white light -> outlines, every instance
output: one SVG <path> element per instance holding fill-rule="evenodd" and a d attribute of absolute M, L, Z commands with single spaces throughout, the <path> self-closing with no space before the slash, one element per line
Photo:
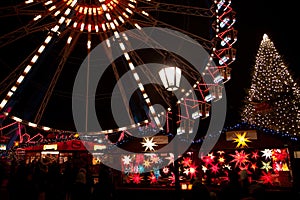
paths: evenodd
<path fill-rule="evenodd" d="M 14 86 L 11 88 L 11 91 L 15 92 L 17 88 L 18 87 Z"/>
<path fill-rule="evenodd" d="M 70 6 L 73 7 L 76 5 L 77 1 L 78 0 L 74 0 Z"/>
<path fill-rule="evenodd" d="M 23 81 L 24 77 L 22 74 L 18 79 L 17 82 L 19 84 Z"/>
<path fill-rule="evenodd" d="M 91 47 L 91 41 L 89 39 L 87 42 L 87 48 L 90 49 Z"/>
<path fill-rule="evenodd" d="M 125 9 L 128 13 L 132 14 L 133 12 L 128 8 Z"/>
<path fill-rule="evenodd" d="M 53 37 L 49 36 L 45 39 L 45 43 L 48 44 L 52 38 Z"/>
<path fill-rule="evenodd" d="M 108 21 L 112 20 L 111 19 L 111 17 L 109 13 L 105 13 L 107 14 L 105 15 Z"/>
<path fill-rule="evenodd" d="M 220 27 L 222 28 L 228 23 L 230 19 L 227 17 L 220 23 Z"/>
<path fill-rule="evenodd" d="M 18 122 L 22 122 L 22 119 L 21 119 L 17 117 L 13 116 L 12 119 Z"/>
<path fill-rule="evenodd" d="M 28 0 L 24 2 L 26 3 L 24 4 L 29 4 L 35 2 L 32 0 Z"/>
<path fill-rule="evenodd" d="M 72 38 L 73 37 L 69 36 L 67 42 L 67 44 L 70 44 L 72 40 Z"/>
<path fill-rule="evenodd" d="M 135 24 L 136 28 L 140 30 L 141 30 L 141 28 L 136 22 Z"/>
<path fill-rule="evenodd" d="M 38 15 L 32 20 L 36 21 L 41 18 L 41 15 Z"/>
<path fill-rule="evenodd" d="M 44 5 L 49 5 L 53 2 L 51 1 L 47 1 L 47 3 L 46 1 Z"/>
<path fill-rule="evenodd" d="M 99 28 L 98 25 L 95 25 L 95 31 L 98 32 L 99 32 Z"/>
<path fill-rule="evenodd" d="M 38 53 L 42 53 L 44 51 L 45 47 L 43 44 L 38 50 Z"/>
<path fill-rule="evenodd" d="M 11 97 L 13 94 L 13 92 L 9 91 L 7 95 L 9 97 Z"/>
<path fill-rule="evenodd" d="M 65 14 L 66 16 L 70 14 L 71 10 L 69 7 L 65 12 Z"/>
<path fill-rule="evenodd" d="M 37 61 L 38 57 L 38 55 L 36 55 L 32 58 L 31 62 L 34 63 Z"/>
<path fill-rule="evenodd" d="M 213 100 L 213 96 L 211 94 L 207 94 L 209 95 L 205 96 L 205 101 L 208 102 L 212 100 Z"/>
<path fill-rule="evenodd" d="M 51 11 L 55 9 L 57 7 L 55 6 L 51 6 L 53 7 L 49 8 L 49 11 Z"/>
<path fill-rule="evenodd" d="M 32 127 L 37 127 L 37 124 L 35 124 L 31 122 L 29 122 L 28 125 Z"/>
<path fill-rule="evenodd" d="M 26 69 L 25 67 L 24 73 L 26 73 L 26 74 L 30 71 L 31 67 L 31 65 L 27 65 Z"/>
<path fill-rule="evenodd" d="M 127 52 L 125 52 L 124 55 L 127 61 L 131 59 L 130 58 Z"/>
<path fill-rule="evenodd" d="M 43 130 L 48 131 L 51 129 L 48 127 L 43 127 Z"/>
<path fill-rule="evenodd" d="M 2 108 L 6 105 L 7 101 L 5 98 L 4 101 L 3 99 L 0 105 L 0 108 Z"/>
<path fill-rule="evenodd" d="M 162 82 L 165 88 L 169 91 L 174 91 L 178 89 L 180 84 L 181 74 L 181 69 L 177 67 L 167 67 L 165 68 L 164 68 L 159 71 L 159 75 Z"/>
<path fill-rule="evenodd" d="M 123 43 L 121 43 L 123 42 L 119 43 L 119 45 L 122 51 L 123 50 L 124 52 L 125 48 L 125 47 Z"/>

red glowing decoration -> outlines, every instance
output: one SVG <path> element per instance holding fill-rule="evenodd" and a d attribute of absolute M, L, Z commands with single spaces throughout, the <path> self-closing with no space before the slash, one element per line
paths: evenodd
<path fill-rule="evenodd" d="M 214 164 L 216 165 L 212 165 L 211 168 L 211 169 L 214 174 L 218 173 L 219 169 L 220 169 L 218 165 L 219 164 Z"/>
<path fill-rule="evenodd" d="M 211 165 L 212 165 L 212 164 L 214 160 L 212 159 L 215 157 L 209 156 L 204 156 L 202 159 L 206 166 Z"/>
<path fill-rule="evenodd" d="M 247 154 L 243 151 L 245 150 L 241 150 L 239 153 L 236 149 L 234 156 L 233 154 L 229 154 L 234 158 L 231 162 L 235 162 L 235 168 L 239 166 L 240 167 L 241 165 L 246 163 L 249 162 L 248 158 L 249 154 Z"/>
<path fill-rule="evenodd" d="M 268 183 L 272 185 L 273 184 L 273 180 L 272 175 L 270 172 L 265 173 L 263 170 L 262 173 L 263 174 L 260 179 L 263 181 L 263 184 L 268 184 Z"/>
<path fill-rule="evenodd" d="M 183 159 L 182 163 L 184 167 L 190 166 L 190 165 L 192 161 L 189 157 L 187 157 Z"/>
<path fill-rule="evenodd" d="M 195 177 L 196 177 L 197 169 L 196 171 L 197 167 L 198 166 L 192 165 L 191 165 L 189 169 L 190 178 Z"/>
<path fill-rule="evenodd" d="M 155 175 L 152 173 L 150 173 L 152 174 L 148 176 L 148 180 L 150 181 L 150 185 L 151 184 L 157 183 L 157 179 Z"/>
<path fill-rule="evenodd" d="M 256 159 L 258 159 L 259 156 L 258 151 L 254 151 L 253 153 L 252 151 L 252 155 L 251 158 Z"/>
<path fill-rule="evenodd" d="M 140 184 L 143 179 L 140 175 L 141 174 L 135 173 L 137 174 L 133 174 L 132 177 L 132 181 L 136 184 Z"/>

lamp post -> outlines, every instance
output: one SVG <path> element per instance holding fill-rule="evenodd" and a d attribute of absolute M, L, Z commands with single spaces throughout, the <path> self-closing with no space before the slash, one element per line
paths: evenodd
<path fill-rule="evenodd" d="M 177 67 L 165 67 L 159 71 L 159 75 L 162 82 L 166 90 L 171 92 L 175 91 L 179 88 L 180 84 L 181 74 L 181 69 Z M 174 166 L 175 186 L 175 192 L 176 198 L 181 199 L 181 191 L 179 179 L 179 164 L 177 160 L 178 156 L 176 139 L 174 142 Z M 177 100 L 173 93 L 172 96 L 171 102 L 172 118 L 172 132 L 175 137 L 177 134 L 177 120 L 178 114 L 176 110 L 177 108 Z"/>
<path fill-rule="evenodd" d="M 180 85 L 181 73 L 181 69 L 177 67 L 164 67 L 166 68 L 162 68 L 159 72 L 159 75 L 162 82 L 165 88 L 169 91 L 174 91 L 178 89 Z"/>

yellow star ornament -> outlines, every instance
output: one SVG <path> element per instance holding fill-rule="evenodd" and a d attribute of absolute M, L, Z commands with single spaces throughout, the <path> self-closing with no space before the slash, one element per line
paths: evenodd
<path fill-rule="evenodd" d="M 232 139 L 234 139 L 234 141 L 232 141 L 237 143 L 236 148 L 241 148 L 248 147 L 248 144 L 245 142 L 252 142 L 249 140 L 250 139 L 246 137 L 247 132 L 242 133 L 244 134 L 236 133 L 235 134 L 236 137 Z"/>

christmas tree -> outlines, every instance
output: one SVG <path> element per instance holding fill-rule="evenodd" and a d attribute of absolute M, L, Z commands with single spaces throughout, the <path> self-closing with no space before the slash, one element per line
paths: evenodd
<path fill-rule="evenodd" d="M 281 57 L 278 53 L 273 43 L 265 33 L 260 44 L 256 57 L 254 69 L 252 73 L 251 86 L 247 93 L 244 106 L 241 115 L 242 121 L 247 123 L 285 133 L 298 136 L 300 135 L 300 112 L 299 108 L 300 100 L 300 92 L 299 88 L 289 72 Z"/>

